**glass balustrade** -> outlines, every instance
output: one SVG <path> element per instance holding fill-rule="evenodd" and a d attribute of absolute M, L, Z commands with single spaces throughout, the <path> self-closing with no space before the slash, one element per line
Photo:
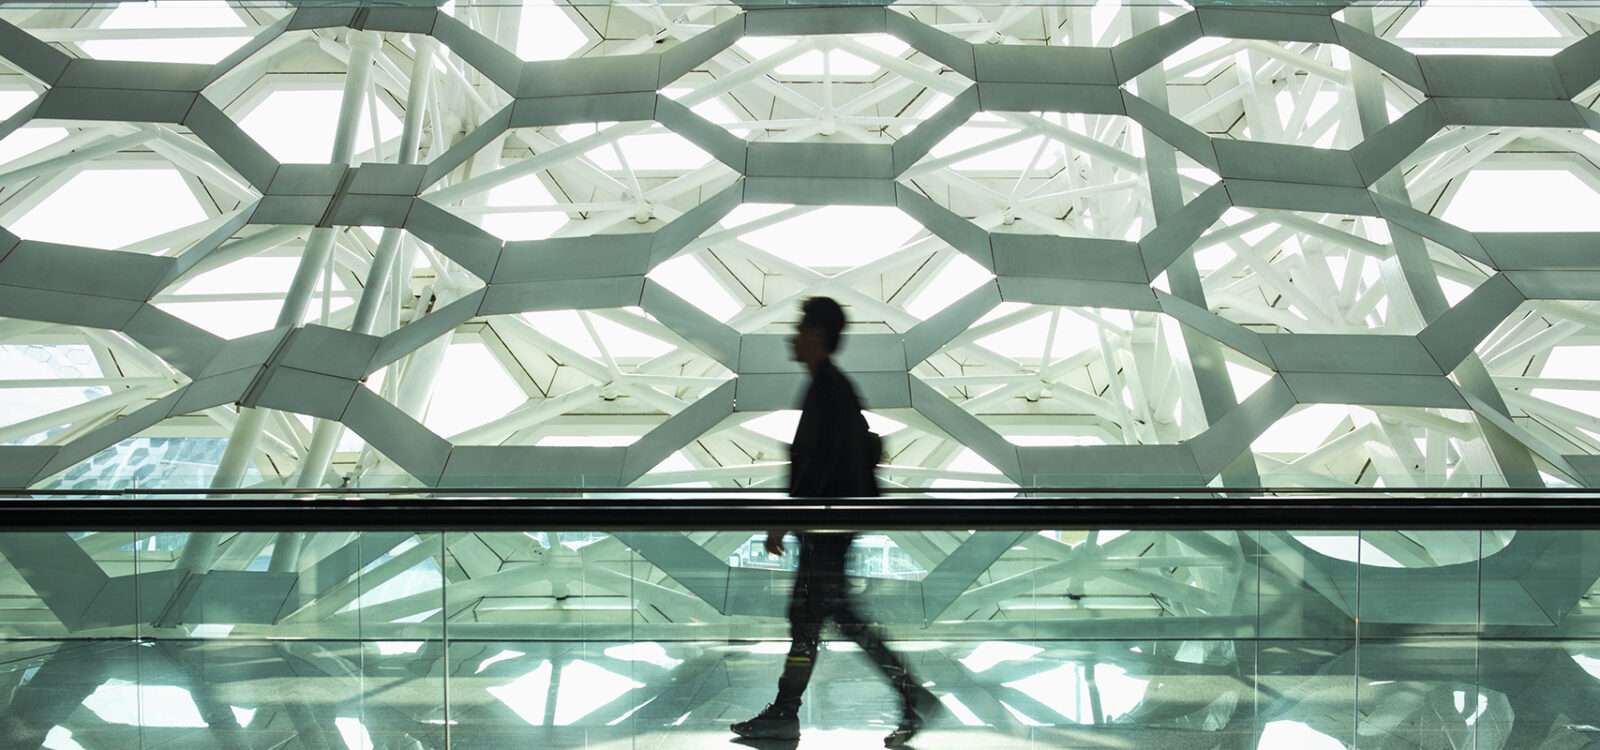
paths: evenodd
<path fill-rule="evenodd" d="M 730 725 L 769 703 L 788 648 L 785 608 L 795 581 L 796 556 L 766 554 L 761 531 L 710 528 L 609 531 L 597 506 L 594 529 L 459 529 L 163 531 L 155 514 L 148 531 L 50 530 L 0 532 L 0 745 L 10 748 L 700 748 L 727 742 Z M 915 747 L 1521 748 L 1582 746 L 1600 732 L 1600 618 L 1589 601 L 1600 572 L 1600 530 L 1107 529 L 1036 528 L 1020 530 L 898 529 L 859 532 L 848 562 L 855 599 L 943 704 Z M 802 710 L 800 747 L 875 747 L 897 719 L 895 698 L 855 645 L 830 629 Z"/>

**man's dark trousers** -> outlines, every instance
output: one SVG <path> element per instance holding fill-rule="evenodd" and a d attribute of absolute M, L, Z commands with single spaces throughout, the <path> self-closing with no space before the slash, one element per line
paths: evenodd
<path fill-rule="evenodd" d="M 831 618 L 843 635 L 857 643 L 889 680 L 895 691 L 903 696 L 908 690 L 906 667 L 887 647 L 875 627 L 856 610 L 849 594 L 849 583 L 845 576 L 845 561 L 855 534 L 843 533 L 802 532 L 798 535 L 800 540 L 800 559 L 788 613 L 792 643 L 779 684 L 776 707 L 788 709 L 797 708 L 815 667 L 823 623 Z"/>

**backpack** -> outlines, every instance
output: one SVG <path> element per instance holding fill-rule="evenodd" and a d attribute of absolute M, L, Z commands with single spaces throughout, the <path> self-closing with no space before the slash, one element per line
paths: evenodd
<path fill-rule="evenodd" d="M 882 462 L 884 449 L 882 437 L 871 429 L 864 429 L 860 434 L 859 447 L 858 445 L 856 476 L 860 477 L 864 486 L 870 488 L 872 497 L 877 495 L 877 485 L 875 473 L 876 467 Z"/>

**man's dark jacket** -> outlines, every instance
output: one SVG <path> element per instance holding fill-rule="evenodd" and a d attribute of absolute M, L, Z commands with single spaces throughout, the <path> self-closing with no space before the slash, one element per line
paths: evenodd
<path fill-rule="evenodd" d="M 875 456 L 867 458 L 867 427 L 855 389 L 848 378 L 829 361 L 820 365 L 814 373 L 801 405 L 801 415 L 790 451 L 790 496 L 816 498 L 877 496 L 878 490 L 874 474 Z"/>

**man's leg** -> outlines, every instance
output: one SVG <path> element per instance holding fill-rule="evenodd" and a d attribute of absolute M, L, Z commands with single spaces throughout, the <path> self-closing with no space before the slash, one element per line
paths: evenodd
<path fill-rule="evenodd" d="M 883 674 L 900 699 L 902 710 L 900 724 L 885 740 L 886 746 L 895 747 L 907 743 L 919 732 L 924 724 L 940 707 L 938 699 L 913 676 L 902 658 L 888 647 L 876 625 L 861 615 L 850 597 L 841 568 L 837 598 L 831 605 L 832 616 L 841 633 L 858 644 Z"/>
<path fill-rule="evenodd" d="M 903 660 L 886 645 L 878 628 L 859 614 L 854 605 L 848 598 L 842 598 L 834 607 L 834 617 L 840 632 L 860 646 L 898 693 L 905 694 L 909 686 L 915 684 L 914 680 Z"/>
<path fill-rule="evenodd" d="M 813 536 L 802 532 L 799 564 L 788 613 L 790 625 L 791 645 L 779 683 L 778 697 L 773 705 L 790 710 L 797 710 L 815 667 L 824 619 L 829 615 L 827 609 L 831 593 L 828 585 L 826 549 L 819 549 Z"/>
<path fill-rule="evenodd" d="M 756 716 L 731 725 L 732 732 L 745 737 L 787 739 L 797 738 L 799 734 L 798 711 L 802 697 L 814 670 L 825 611 L 826 597 L 817 587 L 814 567 L 818 558 L 806 535 L 802 532 L 799 564 L 788 610 L 791 640 L 791 647 L 779 680 L 778 694 L 773 703 Z"/>

